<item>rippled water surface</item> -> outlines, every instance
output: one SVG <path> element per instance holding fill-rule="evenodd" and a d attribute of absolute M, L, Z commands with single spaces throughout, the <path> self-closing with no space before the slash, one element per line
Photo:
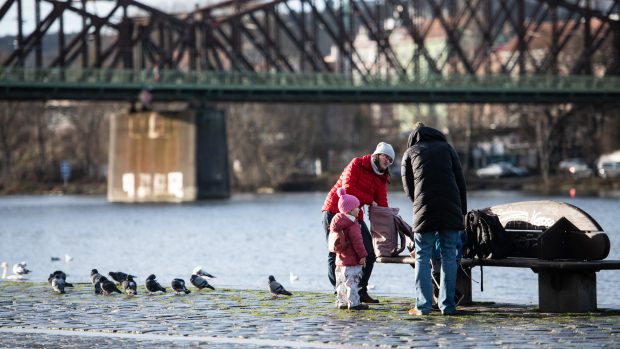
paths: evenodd
<path fill-rule="evenodd" d="M 268 275 L 272 274 L 291 290 L 330 291 L 326 275 L 326 249 L 320 210 L 326 193 L 301 193 L 303 194 L 238 195 L 228 200 L 199 202 L 190 204 L 110 204 L 102 197 L 0 197 L 0 260 L 10 262 L 27 261 L 31 270 L 30 280 L 43 281 L 53 270 L 61 269 L 69 274 L 69 281 L 86 283 L 91 268 L 98 268 L 100 272 L 123 271 L 137 275 L 141 285 L 149 274 L 154 273 L 163 284 L 178 276 L 188 281 L 192 268 L 198 265 L 218 277 L 211 282 L 215 286 L 251 289 L 265 289 Z M 617 217 L 620 210 L 620 200 L 597 198 L 538 197 L 516 192 L 473 192 L 468 197 L 470 209 L 518 201 L 548 199 L 566 201 L 581 208 L 594 217 L 609 235 L 612 245 L 609 259 L 620 259 L 620 224 Z M 538 304 L 537 276 L 528 269 L 504 268 L 484 268 L 484 292 L 480 292 L 478 284 L 474 284 L 473 300 L 490 300 L 526 304 Z M 413 296 L 413 269 L 407 265 L 376 265 L 370 282 L 374 287 L 370 294 Z M 599 306 L 620 307 L 620 271 L 601 271 L 597 274 Z M 412 218 L 412 207 L 402 193 L 390 193 L 388 197 L 391 206 L 401 208 L 401 215 L 410 223 Z M 300 278 L 296 281 L 288 280 L 291 272 Z M 65 253 L 74 258 L 71 262 L 64 262 Z M 479 281 L 479 269 L 475 268 L 473 278 Z M 51 257 L 61 257 L 61 261 L 51 261 Z"/>

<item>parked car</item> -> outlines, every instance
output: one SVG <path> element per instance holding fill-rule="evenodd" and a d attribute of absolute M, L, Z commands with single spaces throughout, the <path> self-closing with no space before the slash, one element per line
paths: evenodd
<path fill-rule="evenodd" d="M 506 162 L 500 162 L 498 163 L 494 163 L 480 169 L 476 170 L 476 175 L 480 178 L 492 178 L 513 177 L 527 176 L 529 172 L 526 168 L 520 167 L 515 166 L 510 163 Z"/>
<path fill-rule="evenodd" d="M 559 170 L 567 170 L 572 166 L 575 164 L 585 163 L 585 161 L 581 158 L 569 158 L 561 160 L 558 165 Z"/>
<path fill-rule="evenodd" d="M 560 174 L 565 174 L 570 176 L 574 178 L 588 178 L 593 176 L 594 172 L 590 166 L 583 159 L 579 158 L 569 158 L 561 161 L 558 166 Z"/>
<path fill-rule="evenodd" d="M 601 155 L 597 163 L 597 171 L 600 176 L 604 178 L 616 178 L 620 177 L 620 149 L 611 153 Z"/>
<path fill-rule="evenodd" d="M 603 161 L 599 163 L 598 168 L 598 173 L 601 177 L 606 178 L 616 178 L 620 177 L 620 161 Z"/>

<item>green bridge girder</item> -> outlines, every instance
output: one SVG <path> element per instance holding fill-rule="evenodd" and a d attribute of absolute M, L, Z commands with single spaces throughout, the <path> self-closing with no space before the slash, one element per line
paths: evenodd
<path fill-rule="evenodd" d="M 136 100 L 143 89 L 150 90 L 154 101 L 271 102 L 325 102 L 348 103 L 620 103 L 620 77 L 566 76 L 533 75 L 529 76 L 480 76 L 464 75 L 442 76 L 436 75 L 423 78 L 372 76 L 347 76 L 336 74 L 266 73 L 195 71 L 164 71 L 160 72 L 110 69 L 89 70 L 75 69 L 40 69 L 0 68 L 0 100 L 46 100 L 55 99 L 129 101 Z"/>

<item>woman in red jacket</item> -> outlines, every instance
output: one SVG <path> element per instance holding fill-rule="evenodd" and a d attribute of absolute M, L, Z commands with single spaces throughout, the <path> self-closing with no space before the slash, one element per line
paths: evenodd
<path fill-rule="evenodd" d="M 360 208 L 366 205 L 376 205 L 388 208 L 387 195 L 387 185 L 389 181 L 389 174 L 388 167 L 392 164 L 395 154 L 391 144 L 380 142 L 373 153 L 360 157 L 354 158 L 345 168 L 340 177 L 327 196 L 322 209 L 324 230 L 327 238 L 331 221 L 335 214 L 339 213 L 337 189 L 343 186 L 347 193 L 356 197 L 360 202 Z M 370 297 L 367 292 L 367 285 L 374 265 L 375 255 L 373 250 L 371 234 L 363 219 L 363 213 L 361 209 L 357 217 L 360 225 L 365 248 L 368 254 L 366 264 L 362 271 L 363 275 L 359 285 L 360 300 L 365 303 L 378 303 L 379 301 Z M 328 277 L 333 287 L 336 283 L 335 272 L 335 253 L 328 253 Z"/>

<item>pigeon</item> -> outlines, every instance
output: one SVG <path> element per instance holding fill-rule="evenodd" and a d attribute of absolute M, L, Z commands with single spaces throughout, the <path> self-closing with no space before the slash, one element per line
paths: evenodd
<path fill-rule="evenodd" d="M 171 286 L 174 291 L 178 294 L 181 292 L 183 292 L 186 294 L 188 294 L 192 292 L 186 288 L 184 280 L 176 278 L 171 282 Z"/>
<path fill-rule="evenodd" d="M 51 285 L 53 290 L 58 293 L 61 294 L 65 294 L 65 287 L 66 285 L 64 280 L 61 276 L 61 275 L 56 274 L 51 281 Z"/>
<path fill-rule="evenodd" d="M 66 275 L 63 271 L 59 270 L 57 270 L 50 274 L 48 278 L 48 283 L 51 284 L 52 284 L 53 280 L 57 277 L 61 278 L 64 283 L 64 287 L 73 287 L 73 284 L 69 283 L 66 282 Z"/>
<path fill-rule="evenodd" d="M 99 279 L 98 284 L 100 285 L 101 293 L 105 295 L 109 295 L 115 292 L 123 294 L 122 293 L 116 286 L 115 282 L 109 281 L 106 277 L 102 276 Z M 95 288 L 97 288 L 97 285 L 95 285 Z"/>
<path fill-rule="evenodd" d="M 269 287 L 270 291 L 274 297 L 274 299 L 278 295 L 283 295 L 292 296 L 292 293 L 284 289 L 284 288 L 280 283 L 275 280 L 274 276 L 270 275 L 268 279 Z"/>
<path fill-rule="evenodd" d="M 104 277 L 100 274 L 99 273 L 97 269 L 92 269 L 91 272 L 91 281 L 95 288 L 95 294 L 101 294 L 102 292 L 100 281 L 101 277 L 102 279 Z"/>
<path fill-rule="evenodd" d="M 211 278 L 215 278 L 216 277 L 206 272 L 199 266 L 198 266 L 194 268 L 192 273 L 193 275 L 204 276 Z"/>
<path fill-rule="evenodd" d="M 108 274 L 119 284 L 120 284 L 127 279 L 127 276 L 131 276 L 132 278 L 136 278 L 136 276 L 127 274 L 122 272 L 109 272 Z"/>
<path fill-rule="evenodd" d="M 25 261 L 20 262 L 22 263 L 18 263 L 13 266 L 13 273 L 17 275 L 25 275 L 31 272 L 31 271 L 26 268 L 27 264 Z"/>
<path fill-rule="evenodd" d="M 66 274 L 63 272 L 59 270 L 57 270 L 53 272 L 53 273 L 49 275 L 48 279 L 48 283 L 50 283 L 51 284 L 53 279 L 57 276 L 58 276 L 64 280 L 66 280 Z"/>
<path fill-rule="evenodd" d="M 216 289 L 208 283 L 207 279 L 202 277 L 195 274 L 192 274 L 190 278 L 190 282 L 196 287 L 199 289 L 208 288 L 214 290 Z"/>
<path fill-rule="evenodd" d="M 92 269 L 90 275 L 92 284 L 94 285 L 99 282 L 99 279 L 104 276 L 100 275 L 97 269 Z"/>
<path fill-rule="evenodd" d="M 133 280 L 133 276 L 129 275 L 128 274 L 126 278 L 127 279 L 122 282 L 122 287 L 125 292 L 129 295 L 136 295 L 137 293 L 137 285 L 135 281 Z"/>
<path fill-rule="evenodd" d="M 152 274 L 147 277 L 145 285 L 147 290 L 151 293 L 153 293 L 159 291 L 166 292 L 166 289 L 163 287 L 155 280 L 156 276 Z"/>

